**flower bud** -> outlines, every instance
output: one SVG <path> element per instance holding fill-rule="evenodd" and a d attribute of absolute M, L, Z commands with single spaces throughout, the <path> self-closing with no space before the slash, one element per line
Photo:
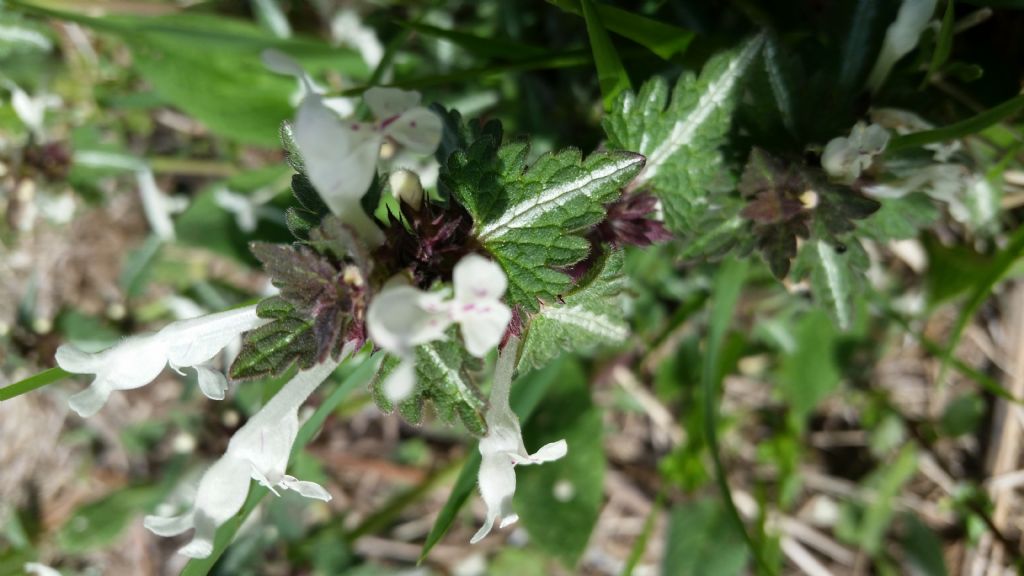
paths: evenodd
<path fill-rule="evenodd" d="M 408 170 L 400 169 L 391 173 L 389 177 L 389 184 L 393 194 L 397 198 L 411 207 L 418 212 L 422 205 L 424 192 L 418 176 L 414 173 Z"/>

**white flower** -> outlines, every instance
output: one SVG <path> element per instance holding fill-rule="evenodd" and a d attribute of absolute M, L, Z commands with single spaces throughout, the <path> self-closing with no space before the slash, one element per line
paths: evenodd
<path fill-rule="evenodd" d="M 413 391 L 415 384 L 414 360 L 416 347 L 432 341 L 444 339 L 446 329 L 454 323 L 459 324 L 467 351 L 478 357 L 482 357 L 499 344 L 512 317 L 511 309 L 500 300 L 507 289 L 507 278 L 499 265 L 477 254 L 468 254 L 457 263 L 453 273 L 454 297 L 448 300 L 446 292 L 425 292 L 409 285 L 394 285 L 386 288 L 370 302 L 366 323 L 370 336 L 377 345 L 402 359 L 399 367 L 390 374 L 384 383 L 385 394 L 393 401 L 401 401 Z"/>
<path fill-rule="evenodd" d="M 415 173 L 405 169 L 400 169 L 392 172 L 389 176 L 389 186 L 394 197 L 400 201 L 405 203 L 417 211 L 421 208 L 424 194 L 423 187 L 419 179 Z"/>
<path fill-rule="evenodd" d="M 935 10 L 936 0 L 903 0 L 895 21 L 888 27 L 883 44 L 878 57 L 868 79 L 868 83 L 872 91 L 877 91 L 882 85 L 895 63 L 912 50 L 917 44 L 922 33 L 927 26 Z"/>
<path fill-rule="evenodd" d="M 374 29 L 365 25 L 357 12 L 351 9 L 342 9 L 337 12 L 330 22 L 330 35 L 335 42 L 355 47 L 368 67 L 372 70 L 377 68 L 383 58 L 384 49 Z"/>
<path fill-rule="evenodd" d="M 859 177 L 862 171 L 870 167 L 874 157 L 880 154 L 888 144 L 890 134 L 883 128 L 875 124 L 868 125 L 858 122 L 853 128 L 849 137 L 838 137 L 828 142 L 823 152 L 821 162 L 824 169 L 830 176 L 844 183 L 851 183 Z"/>
<path fill-rule="evenodd" d="M 112 391 L 135 389 L 150 383 L 168 365 L 180 373 L 183 368 L 191 368 L 196 371 L 199 385 L 204 394 L 213 399 L 223 399 L 227 388 L 227 382 L 223 374 L 204 365 L 242 333 L 260 326 L 266 321 L 256 316 L 255 305 L 243 308 L 171 323 L 158 332 L 132 336 L 112 347 L 96 353 L 87 353 L 69 345 L 63 345 L 56 351 L 56 361 L 61 368 L 69 372 L 81 374 L 95 374 L 95 379 L 87 389 L 72 396 L 69 401 L 70 407 L 82 417 L 89 417 L 103 407 Z"/>
<path fill-rule="evenodd" d="M 5 85 L 11 93 L 11 104 L 16 114 L 22 122 L 32 133 L 37 140 L 42 140 L 44 135 L 44 118 L 47 109 L 55 108 L 61 105 L 62 101 L 58 96 L 50 94 L 42 94 L 32 97 L 13 82 L 5 81 Z"/>
<path fill-rule="evenodd" d="M 340 362 L 329 360 L 297 374 L 258 412 L 234 434 L 224 455 L 207 470 L 200 480 L 193 509 L 177 517 L 146 516 L 144 526 L 159 536 L 176 536 L 194 527 L 193 540 L 178 551 L 184 555 L 195 558 L 205 558 L 211 554 L 217 528 L 239 512 L 247 497 L 251 478 L 278 495 L 278 490 L 292 490 L 307 498 L 329 501 L 332 496 L 317 483 L 299 480 L 286 474 L 289 457 L 299 429 L 298 409 L 310 395 L 334 370 Z M 353 346 L 347 346 L 341 357 L 351 353 Z"/>
<path fill-rule="evenodd" d="M 478 445 L 482 458 L 478 477 L 479 489 L 487 509 L 486 522 L 471 539 L 471 543 L 477 543 L 489 534 L 496 522 L 502 528 L 517 522 L 518 516 L 512 511 L 511 506 L 516 487 L 515 465 L 540 464 L 560 459 L 567 454 L 567 444 L 564 439 L 545 445 L 532 455 L 528 453 L 524 444 L 519 421 L 509 403 L 510 388 L 518 351 L 518 339 L 513 336 L 500 356 L 495 371 L 494 382 L 490 396 L 490 404 L 486 417 L 488 432 Z"/>
<path fill-rule="evenodd" d="M 183 212 L 187 208 L 188 200 L 184 197 L 169 197 L 160 190 L 156 182 L 153 172 L 146 167 L 136 172 L 136 177 L 145 215 L 152 231 L 160 240 L 169 241 L 174 240 L 175 236 L 174 226 L 170 215 Z"/>
<path fill-rule="evenodd" d="M 935 126 L 914 112 L 893 108 L 879 108 L 871 110 L 871 118 L 873 122 L 901 135 L 934 129 Z M 924 145 L 923 148 L 933 151 L 933 158 L 936 162 L 943 163 L 947 162 L 958 152 L 963 148 L 960 139 L 944 142 L 938 142 Z"/>
<path fill-rule="evenodd" d="M 332 212 L 359 232 L 364 241 L 373 246 L 383 242 L 383 233 L 361 206 L 361 201 L 375 177 L 382 143 L 389 138 L 420 154 L 432 154 L 440 142 L 442 127 L 440 118 L 429 109 L 419 106 L 421 94 L 397 89 L 374 87 L 364 92 L 364 101 L 378 120 L 368 123 L 340 119 L 335 111 L 325 104 L 323 96 L 310 85 L 299 107 L 292 129 L 308 177 Z M 309 78 L 296 63 L 282 64 L 289 61 L 283 54 L 271 53 L 272 70 L 295 75 L 307 83 Z"/>
<path fill-rule="evenodd" d="M 265 205 L 277 195 L 277 191 L 272 187 L 262 188 L 250 194 L 241 194 L 233 191 L 224 186 L 220 186 L 214 192 L 214 200 L 217 205 L 235 216 L 236 223 L 240 230 L 249 234 L 256 230 L 259 220 L 264 217 L 271 217 L 275 215 L 274 211 Z"/>

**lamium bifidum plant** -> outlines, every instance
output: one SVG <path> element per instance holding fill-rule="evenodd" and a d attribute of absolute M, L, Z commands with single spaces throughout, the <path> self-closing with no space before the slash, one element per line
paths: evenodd
<path fill-rule="evenodd" d="M 765 551 L 771 538 L 745 531 L 719 456 L 714 403 L 728 345 L 725 332 L 750 262 L 764 261 L 766 278 L 791 302 L 809 301 L 815 319 L 833 335 L 852 331 L 867 315 L 893 312 L 869 307 L 862 295 L 873 291 L 872 250 L 916 237 L 946 214 L 969 234 L 985 237 L 998 230 L 992 179 L 964 153 L 961 138 L 998 122 L 1024 107 L 1021 96 L 958 124 L 939 130 L 911 109 L 859 104 L 882 89 L 933 22 L 937 64 L 953 24 L 934 22 L 936 0 L 902 0 L 869 59 L 863 53 L 833 69 L 810 70 L 780 30 L 766 24 L 730 46 L 715 45 L 698 70 L 651 76 L 635 90 L 603 27 L 632 38 L 664 59 L 685 49 L 690 39 L 663 40 L 676 30 L 602 5 L 552 1 L 585 19 L 602 94 L 601 139 L 591 151 L 508 134 L 499 120 L 473 118 L 442 102 L 426 104 L 418 92 L 394 86 L 367 86 L 354 98 L 333 97 L 285 50 L 262 50 L 262 66 L 295 82 L 295 110 L 278 131 L 293 193 L 283 219 L 292 238 L 286 242 L 253 241 L 248 248 L 273 285 L 269 293 L 247 305 L 169 323 L 153 333 L 136 333 L 96 353 L 61 344 L 53 357 L 62 371 L 93 376 L 92 383 L 68 398 L 70 409 L 85 419 L 103 410 L 111 395 L 147 386 L 166 368 L 194 377 L 203 396 L 218 402 L 253 380 L 282 379 L 283 385 L 233 433 L 224 451 L 198 478 L 188 503 L 177 496 L 144 519 L 144 527 L 161 537 L 189 536 L 178 552 L 199 562 L 214 562 L 263 496 L 290 491 L 308 499 L 331 501 L 331 490 L 289 465 L 337 404 L 306 417 L 303 408 L 320 386 L 355 357 L 376 407 L 417 426 L 434 414 L 477 440 L 477 446 L 423 551 L 430 552 L 467 496 L 471 473 L 487 513 L 471 540 L 472 545 L 517 522 L 517 467 L 557 462 L 573 453 L 574 442 L 557 434 L 524 440 L 515 385 L 567 357 L 628 344 L 638 281 L 627 273 L 627 254 L 669 254 L 683 263 L 715 267 L 706 339 L 699 344 L 702 388 L 686 401 L 704 407 L 685 432 L 700 439 L 677 450 L 711 450 L 711 472 L 674 468 L 669 456 L 661 472 L 686 487 L 702 474 L 716 477 L 726 505 L 762 573 L 775 572 Z M 68 163 L 59 144 L 47 144 L 43 114 L 54 103 L 11 86 L 13 110 L 32 134 L 23 165 L 43 180 L 58 181 Z M 222 189 L 216 201 L 236 212 L 239 226 L 251 232 L 259 219 L 253 202 Z M 785 426 L 802 434 L 817 391 L 791 395 Z M 806 94 L 828 94 L 830 106 L 846 111 L 835 122 L 809 114 Z M 175 236 L 167 205 L 148 214 L 155 235 L 165 240 Z M 144 203 L 160 195 L 150 169 L 134 166 Z M 224 372 L 214 362 L 227 349 L 238 349 Z M 630 32 L 631 23 L 661 34 L 645 40 Z M 853 25 L 866 27 L 875 15 L 856 9 Z M 779 465 L 792 481 L 796 466 L 781 456 Z M 436 160 L 437 174 L 425 175 L 420 160 Z M 658 343 L 684 338 L 675 330 Z M 1016 232 L 1007 250 L 1024 242 Z M 786 453 L 781 442 L 763 448 Z M 778 335 L 788 353 L 796 345 Z"/>

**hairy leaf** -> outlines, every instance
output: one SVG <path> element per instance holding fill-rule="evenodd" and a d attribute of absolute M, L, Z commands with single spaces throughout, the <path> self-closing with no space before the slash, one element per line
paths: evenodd
<path fill-rule="evenodd" d="M 278 296 L 261 301 L 257 309 L 257 315 L 272 321 L 244 335 L 242 349 L 229 370 L 230 377 L 236 380 L 249 379 L 279 375 L 288 370 L 296 362 L 301 369 L 308 369 L 316 363 L 318 354 L 317 340 L 314 331 L 314 322 L 296 311 L 294 306 Z"/>
<path fill-rule="evenodd" d="M 670 99 L 668 85 L 660 78 L 652 79 L 643 85 L 638 93 L 626 92 L 619 98 L 604 122 L 610 145 L 615 148 L 636 151 L 647 158 L 647 164 L 632 185 L 637 186 L 650 186 L 663 202 L 666 222 L 672 231 L 685 236 L 693 234 L 710 208 L 708 194 L 727 188 L 721 185 L 722 161 L 718 149 L 723 142 L 729 129 L 740 81 L 763 44 L 763 38 L 758 36 L 737 50 L 714 56 L 705 66 L 699 78 L 687 73 L 680 77 Z"/>
<path fill-rule="evenodd" d="M 451 422 L 457 417 L 472 434 L 483 437 L 487 429 L 484 417 L 486 402 L 470 375 L 471 371 L 479 368 L 479 361 L 468 354 L 460 343 L 452 327 L 446 340 L 431 342 L 416 348 L 416 367 L 417 385 L 412 395 L 398 405 L 398 411 L 407 422 L 417 424 L 423 421 L 423 408 L 429 401 L 444 421 Z M 384 394 L 382 388 L 383 381 L 398 364 L 398 358 L 388 357 L 371 386 L 375 401 L 382 410 L 389 411 L 395 408 Z"/>
<path fill-rule="evenodd" d="M 578 149 L 571 148 L 543 155 L 527 168 L 529 145 L 523 141 L 500 145 L 500 133 L 493 131 L 481 135 L 466 147 L 464 139 L 460 148 L 451 153 L 441 171 L 440 187 L 468 211 L 474 222 L 472 233 L 478 242 L 499 261 L 509 278 L 508 302 L 531 311 L 537 310 L 540 302 L 551 303 L 572 285 L 570 277 L 561 270 L 579 262 L 590 254 L 590 244 L 583 235 L 606 217 L 606 205 L 620 197 L 622 188 L 641 170 L 644 160 L 638 154 L 623 151 L 596 152 L 585 158 Z M 464 134 L 466 130 L 455 128 L 456 133 Z"/>
<path fill-rule="evenodd" d="M 559 303 L 545 304 L 530 318 L 519 363 L 520 370 L 540 368 L 564 352 L 584 352 L 600 345 L 619 344 L 629 336 L 629 328 L 623 318 L 621 296 L 624 290 L 626 280 L 622 273 L 623 255 L 621 251 L 608 254 L 596 268 L 591 279 L 583 281 Z"/>
<path fill-rule="evenodd" d="M 819 230 L 814 230 L 811 239 L 803 244 L 794 267 L 794 275 L 797 279 L 809 277 L 813 297 L 822 305 L 827 307 L 842 330 L 847 330 L 852 326 L 854 305 L 855 300 L 865 279 L 869 263 L 868 256 L 860 242 L 853 238 L 836 241 L 822 235 Z"/>

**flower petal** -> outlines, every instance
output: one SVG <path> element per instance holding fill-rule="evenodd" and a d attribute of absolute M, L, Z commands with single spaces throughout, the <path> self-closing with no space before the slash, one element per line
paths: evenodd
<path fill-rule="evenodd" d="M 227 378 L 219 371 L 203 366 L 195 366 L 194 369 L 197 373 L 198 384 L 204 395 L 213 400 L 224 400 L 228 386 Z"/>
<path fill-rule="evenodd" d="M 393 405 L 402 402 L 414 392 L 416 384 L 416 376 L 414 355 L 408 358 L 402 359 L 398 366 L 389 374 L 382 385 L 384 394 Z"/>
<path fill-rule="evenodd" d="M 563 439 L 556 442 L 546 444 L 533 454 L 525 456 L 519 454 L 509 453 L 511 460 L 518 465 L 523 465 L 540 464 L 557 460 L 563 458 L 567 453 L 567 442 Z"/>
<path fill-rule="evenodd" d="M 402 90 L 397 88 L 381 87 L 372 87 L 364 92 L 363 97 L 364 101 L 370 109 L 376 119 L 380 121 L 386 121 L 411 109 L 419 104 L 421 100 L 420 92 Z"/>
<path fill-rule="evenodd" d="M 167 326 L 158 333 L 157 337 L 165 341 L 168 349 L 168 361 L 173 365 L 179 367 L 191 367 L 211 360 L 224 348 L 243 333 L 258 327 L 267 322 L 256 315 L 256 305 L 175 322 Z"/>
<path fill-rule="evenodd" d="M 477 543 L 489 533 L 496 520 L 511 516 L 511 503 L 516 487 L 516 478 L 514 468 L 510 460 L 502 454 L 484 453 L 481 445 L 482 459 L 478 478 L 479 490 L 482 498 L 487 508 L 487 514 L 485 523 L 477 533 L 471 538 L 471 543 Z"/>
<path fill-rule="evenodd" d="M 328 502 L 332 500 L 331 494 L 325 489 L 317 483 L 309 481 L 302 481 L 290 476 L 284 476 L 280 485 L 286 489 L 294 491 L 304 497 Z"/>
<path fill-rule="evenodd" d="M 501 265 L 478 254 L 468 254 L 457 263 L 453 271 L 453 281 L 455 293 L 455 299 L 460 302 L 473 302 L 481 300 L 498 300 L 503 296 L 507 288 L 507 278 Z"/>
<path fill-rule="evenodd" d="M 59 348 L 56 357 L 59 366 L 72 373 L 95 373 L 96 377 L 88 388 L 72 396 L 69 400 L 69 406 L 82 417 L 89 417 L 102 408 L 112 391 L 134 389 L 150 383 L 163 369 L 167 362 L 166 349 L 164 343 L 151 334 L 143 334 L 130 337 L 110 348 L 94 354 L 85 353 L 72 346 L 64 345 Z"/>
<path fill-rule="evenodd" d="M 386 288 L 372 300 L 368 309 L 366 323 L 369 335 L 378 346 L 395 354 L 408 355 L 415 346 L 444 338 L 444 332 L 451 323 L 446 304 L 441 301 L 442 295 L 434 293 L 427 293 L 408 285 L 394 285 Z"/>
<path fill-rule="evenodd" d="M 442 136 L 443 128 L 441 120 L 438 115 L 428 109 L 421 107 L 417 107 L 402 114 L 384 129 L 384 133 L 393 138 L 408 149 L 420 154 L 433 154 L 439 145 Z"/>
<path fill-rule="evenodd" d="M 191 510 L 188 513 L 173 517 L 161 517 L 149 515 L 144 518 L 144 527 L 151 532 L 159 536 L 167 537 L 171 537 L 179 535 L 194 527 L 194 515 Z"/>
<path fill-rule="evenodd" d="M 501 342 L 512 316 L 511 310 L 503 303 L 497 301 L 488 303 L 463 304 L 455 303 L 459 310 L 456 316 L 459 320 L 461 332 L 467 351 L 477 357 L 484 357 Z"/>
<path fill-rule="evenodd" d="M 55 356 L 55 360 L 60 368 L 68 372 L 79 374 L 96 374 L 104 364 L 104 352 L 94 353 L 86 353 L 71 345 L 65 344 L 58 347 Z"/>
<path fill-rule="evenodd" d="M 334 111 L 325 106 L 319 94 L 308 94 L 299 107 L 293 129 L 295 139 L 300 151 L 308 177 L 328 207 L 344 222 L 354 227 L 366 243 L 375 246 L 383 242 L 383 234 L 359 203 L 375 176 L 380 147 L 384 136 L 370 125 L 352 122 L 344 123 Z"/>

